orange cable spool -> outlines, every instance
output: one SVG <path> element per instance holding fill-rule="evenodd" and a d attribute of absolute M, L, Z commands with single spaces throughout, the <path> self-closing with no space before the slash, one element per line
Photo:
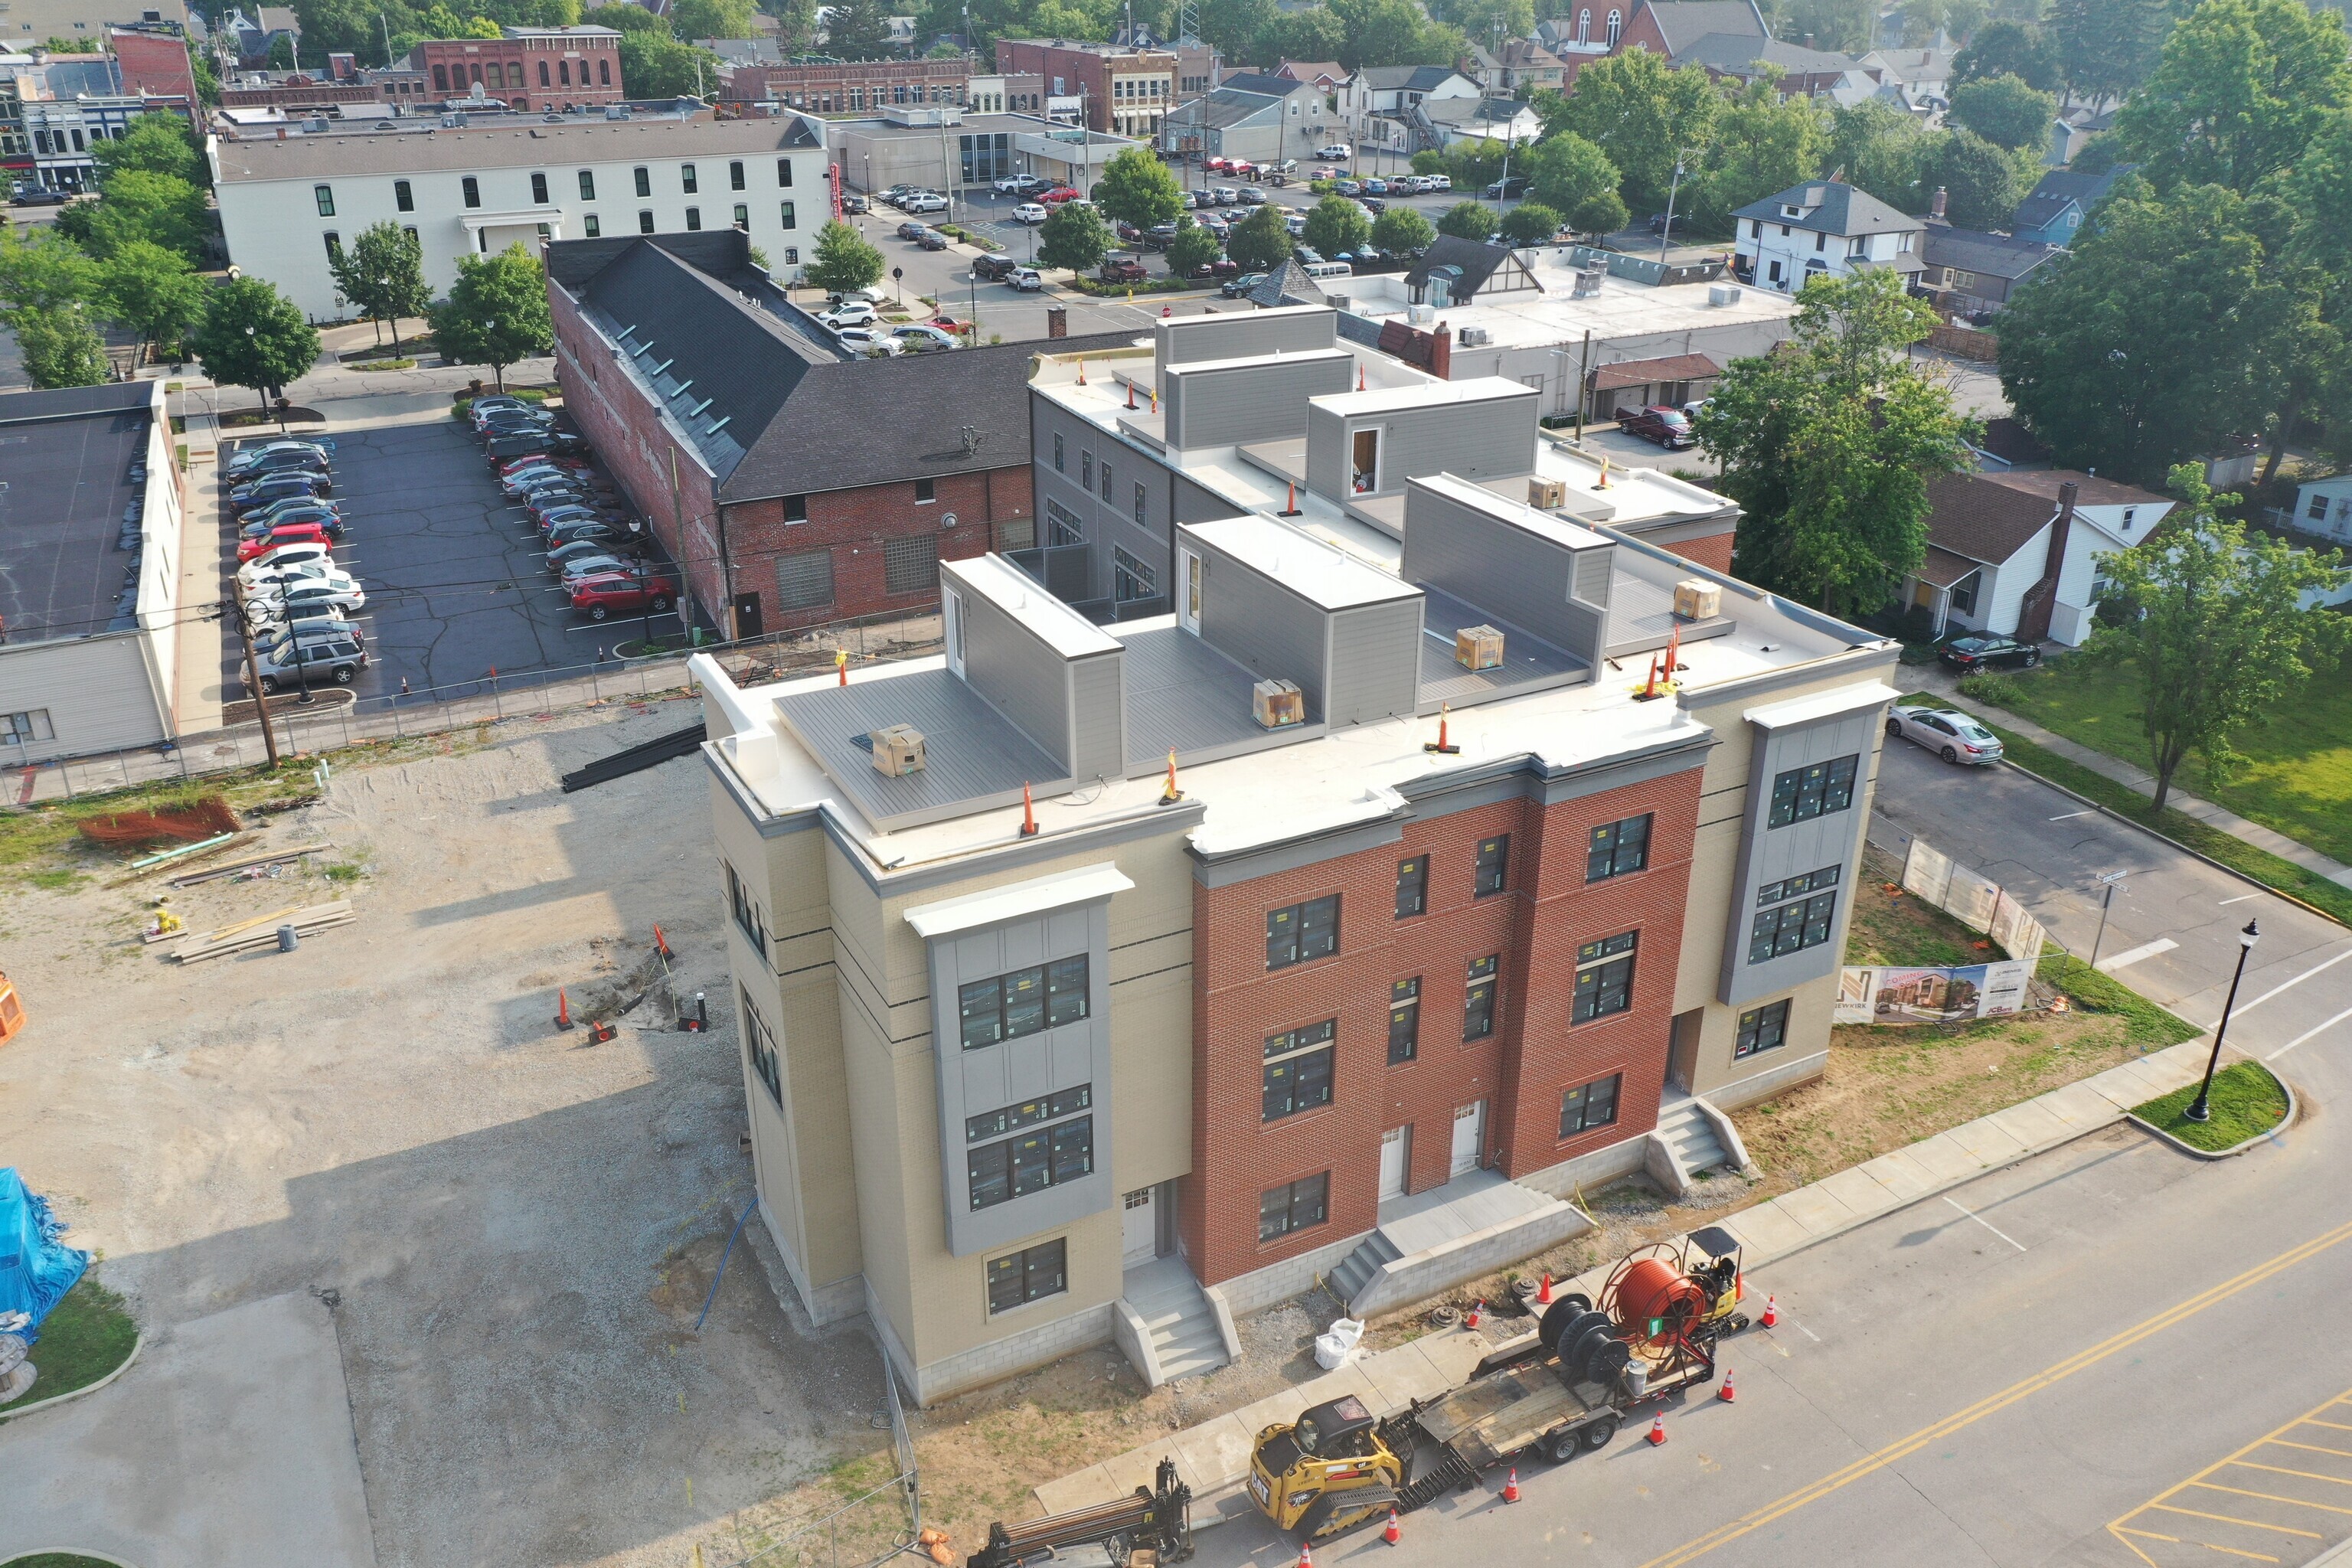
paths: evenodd
<path fill-rule="evenodd" d="M 1703 1289 L 1665 1258 L 1647 1256 L 1629 1262 L 1615 1283 L 1615 1313 L 1620 1332 L 1637 1342 L 1658 1337 L 1675 1337 L 1680 1326 L 1699 1321 L 1708 1307 Z M 1653 1336 L 1652 1322 L 1659 1324 L 1658 1336 Z"/>

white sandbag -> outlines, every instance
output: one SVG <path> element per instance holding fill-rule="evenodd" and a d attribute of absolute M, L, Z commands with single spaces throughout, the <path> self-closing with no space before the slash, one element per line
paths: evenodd
<path fill-rule="evenodd" d="M 1318 1364 L 1325 1371 L 1337 1371 L 1358 1352 L 1366 1327 L 1362 1321 L 1343 1318 L 1336 1321 L 1328 1331 L 1316 1337 L 1315 1349 Z"/>

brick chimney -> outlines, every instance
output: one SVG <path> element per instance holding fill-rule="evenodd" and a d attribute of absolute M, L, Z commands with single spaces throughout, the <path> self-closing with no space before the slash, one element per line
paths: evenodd
<path fill-rule="evenodd" d="M 1450 358 L 1453 337 L 1449 328 L 1444 322 L 1438 322 L 1433 333 L 1429 354 L 1428 368 L 1431 374 L 1441 380 L 1450 380 Z"/>
<path fill-rule="evenodd" d="M 1928 216 L 1930 221 L 1947 222 L 1948 189 L 1939 185 L 1932 195 Z"/>
<path fill-rule="evenodd" d="M 2065 559 L 2065 552 L 2078 497 L 2078 485 L 2070 479 L 2060 486 L 2057 512 L 2051 528 L 2049 543 L 2042 574 L 2023 597 L 2016 637 L 2021 641 L 2035 643 L 2047 639 L 2054 610 L 2055 593 Z"/>

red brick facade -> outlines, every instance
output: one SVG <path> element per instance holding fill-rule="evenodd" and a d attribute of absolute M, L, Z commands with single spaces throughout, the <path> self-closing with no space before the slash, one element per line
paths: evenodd
<path fill-rule="evenodd" d="M 971 61 L 961 57 L 948 59 L 880 60 L 828 63 L 753 64 L 729 70 L 719 93 L 721 102 L 740 104 L 773 100 L 820 115 L 878 113 L 885 107 L 966 102 Z"/>
<path fill-rule="evenodd" d="M 417 45 L 409 57 L 410 67 L 428 73 L 435 97 L 466 97 L 478 84 L 486 96 L 501 100 L 516 110 L 553 109 L 562 105 L 599 105 L 624 101 L 617 36 L 601 29 L 574 37 L 548 30 L 496 39 L 429 40 Z"/>
<path fill-rule="evenodd" d="M 1381 1134 L 1410 1128 L 1408 1192 L 1448 1180 L 1456 1109 L 1486 1103 L 1481 1163 L 1519 1177 L 1653 1127 L 1666 1068 L 1673 997 L 1701 776 L 1697 768 L 1547 806 L 1517 799 L 1411 823 L 1399 843 L 1195 894 L 1193 1172 L 1181 1200 L 1185 1248 L 1197 1277 L 1214 1284 L 1364 1232 L 1377 1222 Z M 1267 1122 L 1262 1119 L 1263 1044 L 1269 1036 L 1336 1018 L 1333 1102 Z M 1579 945 L 1631 931 L 1637 934 L 1630 1008 L 1582 1025 L 1570 1025 Z M 1337 953 L 1272 972 L 1265 967 L 1268 911 L 1335 893 L 1341 900 Z M 1328 1221 L 1262 1244 L 1258 1239 L 1259 1194 L 1280 1184 L 1330 1173 Z M 1654 815 L 1646 869 L 1586 885 L 1590 828 L 1646 813 Z M 1615 1121 L 1564 1142 L 1558 1136 L 1563 1091 L 1622 1073 Z M 1477 1041 L 1462 1041 L 1469 964 L 1497 953 L 1501 960 L 1494 1033 Z M 1387 1061 L 1391 984 L 1421 978 L 1417 1056 L 1395 1067 Z M 1506 890 L 1482 899 L 1472 894 L 1477 845 L 1504 832 L 1510 836 Z M 1417 917 L 1394 918 L 1399 862 L 1429 857 L 1428 909 Z"/>
<path fill-rule="evenodd" d="M 1676 555 L 1727 575 L 1731 574 L 1735 538 L 1734 531 L 1727 530 L 1721 533 L 1665 543 L 1663 547 Z"/>

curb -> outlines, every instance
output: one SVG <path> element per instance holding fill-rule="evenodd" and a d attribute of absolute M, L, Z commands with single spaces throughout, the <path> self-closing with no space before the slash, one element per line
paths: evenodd
<path fill-rule="evenodd" d="M 134 1568 L 133 1564 L 107 1553 L 93 1549 L 78 1547 L 45 1547 L 13 1554 L 0 1563 L 0 1568 L 13 1568 L 16 1563 L 54 1555 L 79 1557 L 111 1565 L 115 1568 Z"/>
<path fill-rule="evenodd" d="M 122 1363 L 104 1376 L 82 1387 L 49 1396 L 16 1408 L 0 1407 L 0 1426 L 37 1411 L 69 1403 L 102 1390 L 127 1373 L 136 1363 L 144 1343 L 143 1331 L 135 1339 L 131 1351 Z"/>
<path fill-rule="evenodd" d="M 2281 1121 L 2227 1148 L 2216 1151 L 2199 1148 L 2128 1110 L 2123 1118 L 2185 1155 L 2211 1163 L 2231 1158 L 2294 1127 L 2299 1119 L 2300 1101 L 2288 1081 L 2264 1064 L 2257 1062 L 2277 1082 L 2288 1100 L 2286 1111 Z M 2252 1057 L 2241 1057 L 2240 1061 L 2256 1061 Z"/>

